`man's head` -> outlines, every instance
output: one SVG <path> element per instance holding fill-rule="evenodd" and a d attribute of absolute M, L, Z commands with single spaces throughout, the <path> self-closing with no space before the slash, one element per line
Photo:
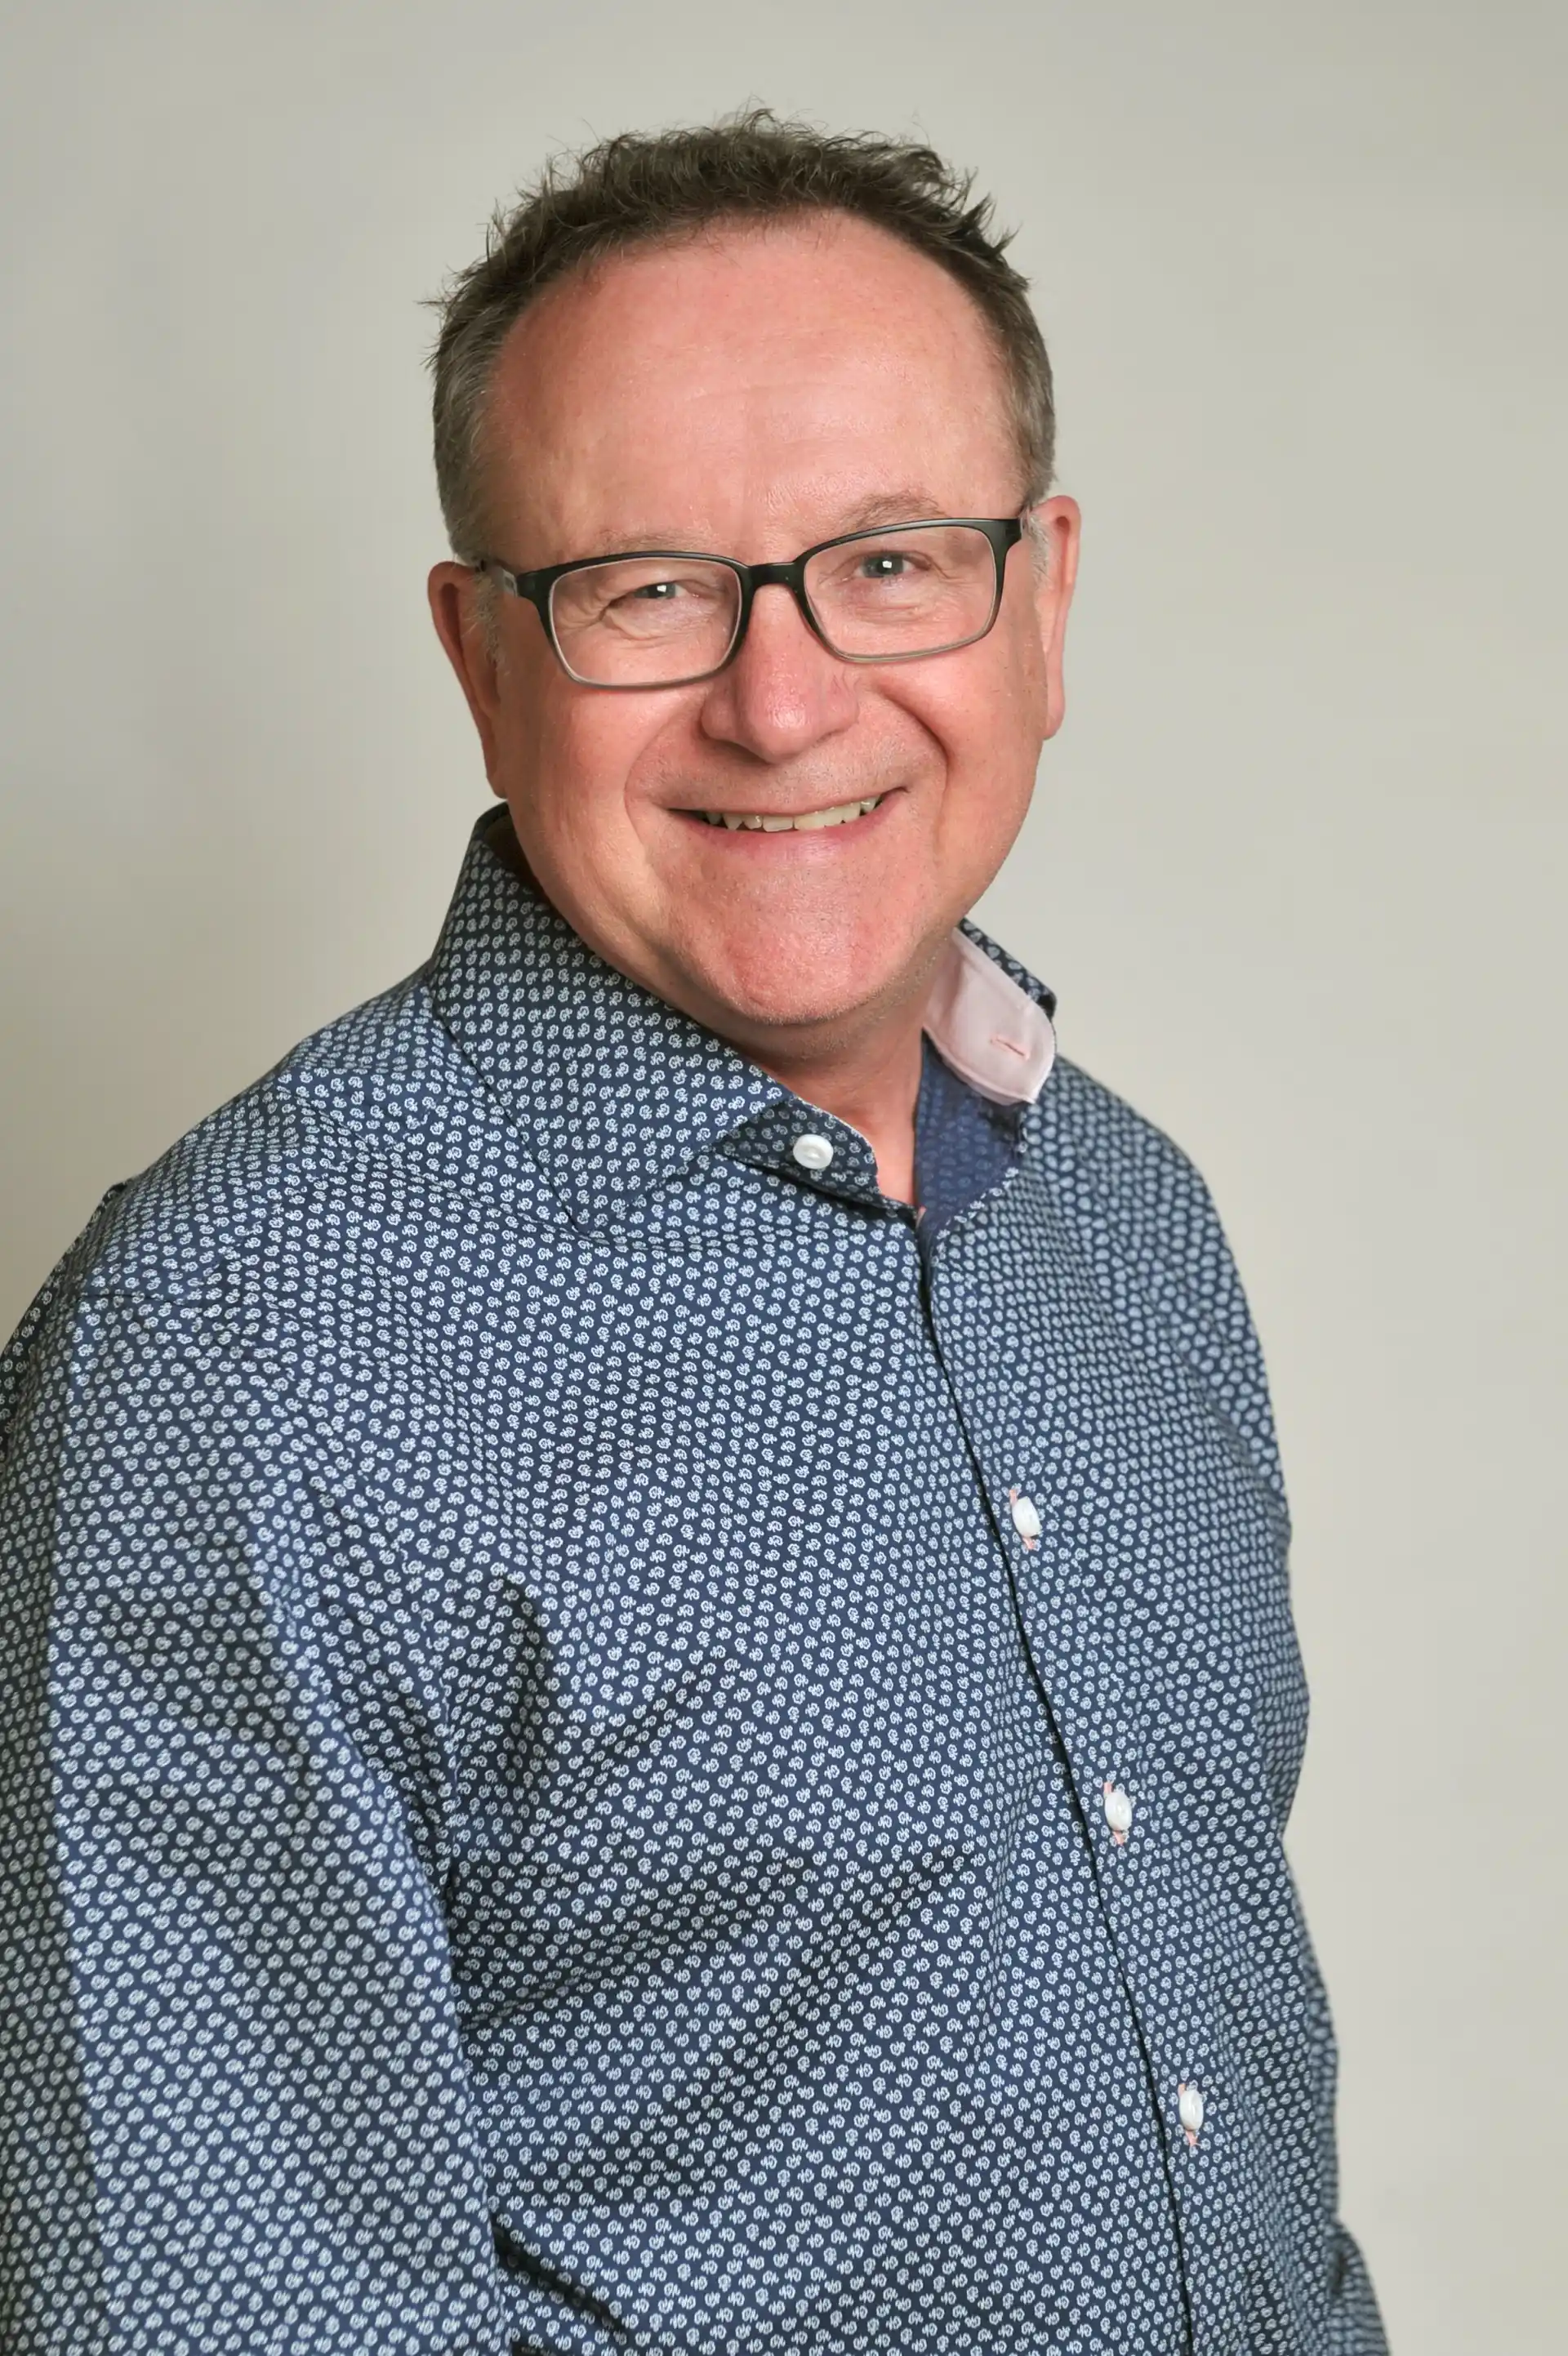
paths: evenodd
<path fill-rule="evenodd" d="M 766 1061 L 790 1060 L 868 1033 L 917 996 L 949 930 L 996 873 L 1026 809 L 1039 747 L 1061 718 L 1061 642 L 1076 552 L 1076 510 L 1047 495 L 1053 431 L 1048 366 L 1024 289 L 966 190 L 928 150 L 836 137 L 755 115 L 697 132 L 611 141 L 527 197 L 450 295 L 435 360 L 438 478 L 456 556 L 432 574 L 432 607 L 481 732 L 489 771 L 540 884 L 585 939 L 612 963 Z M 885 645 L 923 647 L 915 593 L 944 610 L 990 609 L 993 557 L 976 536 L 879 536 L 813 567 L 807 592 L 832 644 L 816 636 L 786 585 L 757 587 L 745 639 L 721 669 L 679 684 L 623 684 L 697 667 L 624 652 L 736 584 L 731 576 L 653 563 L 631 575 L 576 575 L 542 613 L 473 568 L 487 562 L 513 574 L 647 548 L 779 563 L 840 534 L 930 519 L 1024 518 L 1029 530 L 1002 563 L 994 626 L 957 650 L 852 661 Z M 777 822 L 875 804 L 846 821 L 801 829 Z M 582 684 L 553 650 L 546 613 L 568 664 L 618 685 Z M 573 653 L 614 639 L 624 651 L 606 661 Z"/>

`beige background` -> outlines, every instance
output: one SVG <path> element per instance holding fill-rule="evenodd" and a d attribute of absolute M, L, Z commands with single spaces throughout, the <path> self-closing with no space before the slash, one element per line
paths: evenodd
<path fill-rule="evenodd" d="M 1060 375 L 1064 475 L 1089 519 L 1070 714 L 1024 839 L 982 915 L 1060 989 L 1066 1045 L 1171 1130 L 1207 1169 L 1232 1231 L 1271 1358 L 1298 1521 L 1296 1589 L 1316 1715 L 1293 1845 L 1342 2030 L 1344 2196 L 1406 2356 L 1558 2356 L 1568 2344 L 1564 1833 L 1563 903 L 1565 605 L 1564 11 L 1516 0 L 1019 1 L 796 0 L 791 6 L 512 0 L 12 2 L 0 58 L 3 812 L 0 816 L 0 1321 L 7 1325 L 100 1194 L 306 1031 L 420 960 L 436 926 L 483 779 L 424 615 L 422 573 L 440 546 L 426 454 L 421 296 L 475 250 L 484 214 L 553 144 L 761 97 L 843 123 L 917 126 L 980 169 L 1020 235 Z"/>

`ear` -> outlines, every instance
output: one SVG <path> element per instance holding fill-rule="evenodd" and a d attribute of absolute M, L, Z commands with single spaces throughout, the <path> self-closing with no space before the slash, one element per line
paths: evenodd
<path fill-rule="evenodd" d="M 435 627 L 463 690 L 481 743 L 489 781 L 497 793 L 497 718 L 500 701 L 496 650 L 480 605 L 480 574 L 471 567 L 446 560 L 435 565 L 428 578 L 427 592 Z"/>
<path fill-rule="evenodd" d="M 1046 673 L 1047 712 L 1046 736 L 1056 734 L 1065 714 L 1064 654 L 1066 629 L 1077 574 L 1081 521 L 1078 502 L 1069 497 L 1057 496 L 1041 502 L 1030 510 L 1029 522 L 1039 553 L 1036 559 L 1036 606 Z"/>

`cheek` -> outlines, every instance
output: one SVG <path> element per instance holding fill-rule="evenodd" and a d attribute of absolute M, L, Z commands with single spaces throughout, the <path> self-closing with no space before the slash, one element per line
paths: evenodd
<path fill-rule="evenodd" d="M 1023 735 L 1034 737 L 1036 754 L 1048 729 L 1048 676 L 1038 614 L 1032 597 L 1016 593 L 1004 606 L 994 632 L 998 713 Z"/>
<path fill-rule="evenodd" d="M 512 713 L 511 776 L 539 830 L 559 842 L 598 842 L 631 832 L 629 780 L 671 718 L 669 712 L 639 697 L 598 694 L 576 687 L 552 663 L 549 676 L 533 675 L 520 682 Z"/>
<path fill-rule="evenodd" d="M 1037 636 L 1003 628 L 1001 623 L 987 639 L 931 668 L 923 679 L 908 680 L 904 701 L 944 754 L 948 798 L 971 806 L 993 800 L 1004 810 L 1021 796 L 1026 798 L 1046 733 L 1047 707 L 1046 670 Z"/>

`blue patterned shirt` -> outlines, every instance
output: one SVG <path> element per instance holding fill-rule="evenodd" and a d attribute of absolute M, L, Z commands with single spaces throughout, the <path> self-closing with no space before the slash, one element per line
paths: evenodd
<path fill-rule="evenodd" d="M 5 2271 L 0 2340 L 16 2356 L 1373 2356 L 1384 2344 L 1359 2255 L 1336 2220 L 1330 2024 L 1281 1844 L 1306 1722 L 1285 1574 L 1287 1523 L 1262 1367 L 1240 1290 L 1201 1181 L 1161 1134 L 1050 1050 L 1047 993 L 966 926 L 935 993 L 918 1134 L 922 1216 L 880 1194 L 867 1142 L 596 959 L 500 859 L 486 822 L 428 968 L 315 1038 L 107 1202 L 23 1323 L 3 1373 Z"/>

